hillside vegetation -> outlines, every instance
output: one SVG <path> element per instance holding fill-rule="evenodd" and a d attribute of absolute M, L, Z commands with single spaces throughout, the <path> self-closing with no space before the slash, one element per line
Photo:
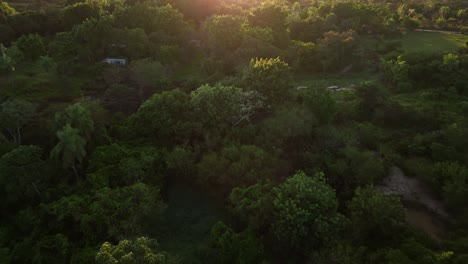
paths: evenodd
<path fill-rule="evenodd" d="M 82 1 L 0 1 L 0 203 L 0 264 L 111 264 L 274 264 L 303 263 L 326 264 L 468 264 L 468 51 L 468 2 L 463 0 L 425 1 L 420 0 L 246 1 L 240 0 Z"/>

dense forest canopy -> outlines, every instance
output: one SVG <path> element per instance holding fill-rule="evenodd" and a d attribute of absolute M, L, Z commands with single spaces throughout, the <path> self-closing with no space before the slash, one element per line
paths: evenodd
<path fill-rule="evenodd" d="M 417 264 L 468 264 L 468 2 L 464 0 L 267 0 L 85 0 L 0 0 L 0 264 L 10 264 L 211 263 Z"/>

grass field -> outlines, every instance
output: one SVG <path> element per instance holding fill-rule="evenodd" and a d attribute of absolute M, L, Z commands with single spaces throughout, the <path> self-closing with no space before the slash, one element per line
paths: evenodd
<path fill-rule="evenodd" d="M 441 33 L 433 32 L 409 32 L 401 38 L 403 49 L 408 52 L 430 52 L 449 51 L 453 51 L 462 46 L 468 41 L 468 35 L 452 34 Z"/>
<path fill-rule="evenodd" d="M 371 75 L 367 73 L 357 73 L 355 74 L 330 74 L 326 75 L 318 74 L 309 75 L 307 74 L 298 74 L 293 77 L 295 86 L 306 86 L 309 88 L 325 88 L 331 86 L 338 86 L 343 87 L 348 86 L 352 84 L 357 85 L 362 82 L 367 81 L 372 81 L 376 80 L 376 76 Z"/>

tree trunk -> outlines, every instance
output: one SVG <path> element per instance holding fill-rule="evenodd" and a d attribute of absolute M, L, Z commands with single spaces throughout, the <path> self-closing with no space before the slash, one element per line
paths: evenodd
<path fill-rule="evenodd" d="M 17 145 L 20 146 L 21 144 L 21 130 L 20 132 L 21 128 L 18 127 L 17 130 L 17 140 L 18 138 L 17 142 L 18 140 Z"/>
<path fill-rule="evenodd" d="M 76 182 L 79 182 L 79 176 L 77 171 L 76 166 L 74 163 L 72 166 L 72 169 L 74 173 L 76 180 Z"/>
<path fill-rule="evenodd" d="M 15 133 L 14 133 L 9 129 L 7 129 L 7 130 L 13 139 L 14 143 L 17 144 L 17 137 L 16 137 Z"/>
<path fill-rule="evenodd" d="M 33 187 L 33 188 L 38 195 L 40 198 L 41 196 L 41 194 L 36 185 L 37 184 L 31 183 Z"/>

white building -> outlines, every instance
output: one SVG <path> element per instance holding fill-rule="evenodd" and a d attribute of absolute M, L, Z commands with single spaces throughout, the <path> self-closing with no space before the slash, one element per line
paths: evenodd
<path fill-rule="evenodd" d="M 127 64 L 127 59 L 121 58 L 107 58 L 102 61 L 104 63 L 105 63 L 117 65 L 122 66 L 126 66 Z"/>

